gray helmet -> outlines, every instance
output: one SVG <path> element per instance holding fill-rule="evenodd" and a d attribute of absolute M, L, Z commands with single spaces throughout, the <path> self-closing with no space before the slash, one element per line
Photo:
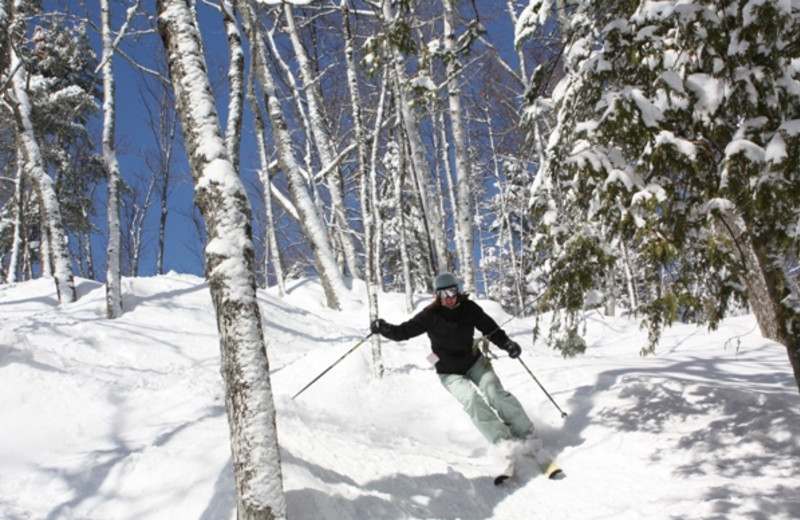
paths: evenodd
<path fill-rule="evenodd" d="M 436 276 L 433 282 L 434 291 L 451 287 L 457 287 L 458 283 L 455 277 L 450 273 L 446 272 L 440 274 Z"/>

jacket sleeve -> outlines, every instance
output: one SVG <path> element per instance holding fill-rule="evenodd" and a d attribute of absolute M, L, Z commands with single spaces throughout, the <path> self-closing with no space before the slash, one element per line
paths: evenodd
<path fill-rule="evenodd" d="M 494 344 L 500 348 L 505 350 L 505 346 L 509 339 L 507 335 L 497 324 L 477 303 L 471 302 L 474 307 L 473 311 L 474 313 L 473 320 L 476 328 Z"/>
<path fill-rule="evenodd" d="M 403 341 L 420 335 L 428 331 L 428 316 L 427 309 L 420 312 L 409 320 L 398 325 L 388 324 L 386 330 L 382 331 L 382 335 L 389 339 L 396 341 Z"/>

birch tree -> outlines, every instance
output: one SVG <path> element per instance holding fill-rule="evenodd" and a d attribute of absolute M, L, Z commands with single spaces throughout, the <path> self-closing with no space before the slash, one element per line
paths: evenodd
<path fill-rule="evenodd" d="M 256 292 L 253 242 L 250 233 L 250 209 L 244 188 L 227 153 L 206 70 L 199 31 L 194 14 L 185 0 L 158 0 L 157 5 L 159 30 L 167 52 L 170 72 L 195 187 L 195 198 L 206 222 L 208 241 L 205 252 L 205 270 L 217 316 L 227 408 L 237 492 L 238 519 L 277 519 L 286 517 L 274 408 L 268 370 L 268 362 Z"/>
<path fill-rule="evenodd" d="M 164 274 L 164 261 L 166 245 L 166 231 L 169 212 L 168 202 L 173 168 L 172 164 L 178 144 L 178 132 L 177 115 L 174 109 L 174 100 L 171 93 L 169 84 L 161 80 L 162 75 L 159 71 L 157 81 L 138 81 L 138 91 L 145 109 L 147 126 L 151 133 L 155 144 L 155 152 L 151 149 L 147 150 L 142 157 L 151 174 L 151 180 L 155 182 L 159 195 L 158 207 L 159 211 L 157 237 L 156 274 Z M 166 65 L 161 63 L 164 57 L 158 53 L 155 57 L 160 71 L 165 69 Z"/>
<path fill-rule="evenodd" d="M 434 200 L 432 186 L 432 174 L 425 156 L 425 149 L 420 132 L 419 122 L 413 112 L 413 105 L 410 95 L 410 82 L 406 68 L 406 62 L 403 52 L 412 49 L 408 33 L 409 29 L 402 15 L 402 11 L 398 13 L 393 12 L 391 0 L 382 0 L 377 13 L 387 40 L 385 49 L 387 62 L 393 76 L 398 111 L 410 152 L 410 171 L 414 178 L 420 198 L 423 218 L 434 265 L 434 271 L 438 272 L 452 270 L 453 263 L 448 251 L 448 244 L 442 216 L 436 209 L 437 205 Z M 398 8 L 404 8 L 402 2 Z"/>
<path fill-rule="evenodd" d="M 349 298 L 342 276 L 335 261 L 332 249 L 327 239 L 324 222 L 320 219 L 309 193 L 300 167 L 294 153 L 292 140 L 280 101 L 277 96 L 277 88 L 267 62 L 269 56 L 262 36 L 260 26 L 253 6 L 245 0 L 237 0 L 236 4 L 242 16 L 243 24 L 250 43 L 251 53 L 258 80 L 265 97 L 265 103 L 281 170 L 286 177 L 294 205 L 298 213 L 300 224 L 311 248 L 317 270 L 325 293 L 327 306 L 334 309 L 340 309 Z"/>
<path fill-rule="evenodd" d="M 103 133 L 102 140 L 103 156 L 107 171 L 108 190 L 107 197 L 108 240 L 106 254 L 107 267 L 106 272 L 106 317 L 112 319 L 120 316 L 122 312 L 120 261 L 120 189 L 121 175 L 116 153 L 115 135 L 116 127 L 116 104 L 115 95 L 116 89 L 113 62 L 117 43 L 114 39 L 111 18 L 111 0 L 101 0 L 100 4 L 101 14 L 102 60 L 103 96 Z M 138 7 L 134 5 L 128 12 L 128 22 Z M 124 24 L 119 36 L 125 34 Z"/>
<path fill-rule="evenodd" d="M 336 166 L 336 161 L 334 144 L 329 136 L 323 119 L 322 102 L 307 52 L 301 41 L 295 22 L 294 12 L 291 4 L 285 3 L 283 7 L 287 27 L 297 63 L 301 75 L 306 104 L 308 108 L 310 129 L 321 163 L 321 170 L 326 171 L 327 183 L 331 196 L 331 212 L 333 216 L 333 227 L 342 246 L 348 266 L 353 277 L 358 278 L 362 277 L 361 265 L 357 256 L 345 210 L 345 201 L 340 169 Z"/>
<path fill-rule="evenodd" d="M 444 14 L 443 21 L 444 45 L 444 61 L 447 79 L 446 86 L 449 116 L 452 132 L 456 178 L 456 198 L 453 202 L 453 211 L 455 218 L 455 235 L 458 248 L 461 280 L 465 291 L 475 291 L 474 230 L 473 221 L 474 213 L 471 195 L 472 184 L 467 151 L 465 124 L 463 120 L 460 84 L 460 70 L 459 51 L 455 32 L 456 18 L 451 0 L 442 0 Z M 449 156 L 444 159 L 449 161 Z"/>
<path fill-rule="evenodd" d="M 7 283 L 14 283 L 18 280 L 17 275 L 21 258 L 20 254 L 23 246 L 23 214 L 24 210 L 23 205 L 24 198 L 23 179 L 23 170 L 21 165 L 17 165 L 14 186 L 13 205 L 9 204 L 4 210 L 8 208 L 12 208 L 13 216 L 11 248 L 7 273 L 5 278 Z M 3 211 L 5 219 L 11 220 L 12 217 L 8 211 Z"/>
<path fill-rule="evenodd" d="M 380 286 L 378 265 L 376 254 L 376 229 L 378 225 L 375 192 L 375 177 L 370 174 L 368 133 L 364 122 L 355 55 L 355 38 L 350 24 L 349 9 L 346 1 L 341 6 L 345 44 L 344 52 L 347 76 L 347 84 L 351 107 L 356 145 L 357 175 L 359 182 L 359 198 L 361 207 L 364 235 L 365 280 L 367 292 L 370 323 L 379 317 L 378 292 Z M 382 377 L 384 370 L 381 348 L 380 335 L 375 334 L 372 343 L 372 367 L 374 376 Z M 376 134 L 380 128 L 382 97 L 376 118 L 377 122 Z"/>
<path fill-rule="evenodd" d="M 261 114 L 262 110 L 255 93 L 255 79 L 251 68 L 247 98 L 252 110 L 256 134 L 259 160 L 259 176 L 263 190 L 264 198 L 266 229 L 264 268 L 265 285 L 268 284 L 269 274 L 268 263 L 272 262 L 279 294 L 282 298 L 286 294 L 285 278 L 275 226 L 275 220 L 273 213 L 272 182 L 270 176 L 270 167 L 266 147 L 265 124 Z"/>
<path fill-rule="evenodd" d="M 43 251 L 43 263 L 51 266 L 60 303 L 69 303 L 75 301 L 76 297 L 72 267 L 67 246 L 67 237 L 56 192 L 53 181 L 46 171 L 41 149 L 34 129 L 31 99 L 28 93 L 29 77 L 28 69 L 17 50 L 23 47 L 23 39 L 25 32 L 25 23 L 20 19 L 24 14 L 24 1 L 15 0 L 11 7 L 7 50 L 8 76 L 10 87 L 5 92 L 5 98 L 12 111 L 15 122 L 20 156 L 26 172 L 36 181 L 37 191 L 42 207 L 43 229 L 49 236 L 49 248 Z"/>
<path fill-rule="evenodd" d="M 244 109 L 244 94 L 245 90 L 244 77 L 245 60 L 240 33 L 236 19 L 233 3 L 229 0 L 219 0 L 224 25 L 227 37 L 229 56 L 229 68 L 228 72 L 229 86 L 228 119 L 225 133 L 225 137 L 228 153 L 235 170 L 239 171 L 239 159 L 242 134 L 242 120 Z"/>

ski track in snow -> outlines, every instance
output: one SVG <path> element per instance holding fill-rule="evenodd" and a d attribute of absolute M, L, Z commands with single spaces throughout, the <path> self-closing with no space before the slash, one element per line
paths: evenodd
<path fill-rule="evenodd" d="M 382 380 L 371 376 L 369 340 L 294 400 L 290 397 L 365 337 L 368 320 L 366 307 L 336 313 L 325 309 L 321 289 L 315 279 L 292 283 L 288 296 L 280 300 L 271 289 L 260 293 L 277 419 L 288 514 L 291 519 L 616 519 L 799 519 L 800 401 L 784 348 L 761 337 L 752 315 L 728 319 L 716 333 L 683 324 L 666 330 L 656 356 L 638 357 L 647 337 L 634 321 L 587 312 L 587 354 L 568 360 L 541 344 L 530 344 L 532 319 L 513 319 L 503 327 L 523 346 L 523 359 L 569 417 L 564 420 L 520 364 L 502 357 L 493 363 L 504 384 L 526 406 L 546 446 L 568 475 L 558 482 L 545 479 L 532 459 L 519 462 L 514 480 L 500 488 L 493 485 L 495 466 L 483 439 L 425 361 L 429 349 L 425 337 L 401 343 L 381 342 L 386 372 Z M 123 280 L 125 315 L 113 321 L 104 319 L 104 286 L 78 279 L 78 302 L 58 306 L 52 281 L 37 280 L 0 287 L 0 519 L 235 519 L 235 498 L 215 320 L 207 287 L 200 278 L 172 273 L 166 276 Z M 395 324 L 408 318 L 401 294 L 383 294 L 380 301 L 381 316 Z M 480 302 L 499 324 L 510 318 L 494 302 Z M 355 285 L 354 295 L 363 300 L 363 287 Z M 429 301 L 421 295 L 415 301 L 419 309 Z"/>

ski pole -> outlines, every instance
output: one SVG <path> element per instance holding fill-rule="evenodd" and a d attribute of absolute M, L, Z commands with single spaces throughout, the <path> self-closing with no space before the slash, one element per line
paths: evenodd
<path fill-rule="evenodd" d="M 567 417 L 567 413 L 563 411 L 544 387 L 524 362 L 521 358 L 517 358 L 521 364 L 530 375 L 537 384 L 561 414 L 562 419 Z"/>
<path fill-rule="evenodd" d="M 294 399 L 312 385 L 329 371 L 335 366 L 359 347 L 370 337 L 375 333 L 371 332 L 352 347 L 343 355 L 331 365 L 311 381 L 291 398 Z"/>

